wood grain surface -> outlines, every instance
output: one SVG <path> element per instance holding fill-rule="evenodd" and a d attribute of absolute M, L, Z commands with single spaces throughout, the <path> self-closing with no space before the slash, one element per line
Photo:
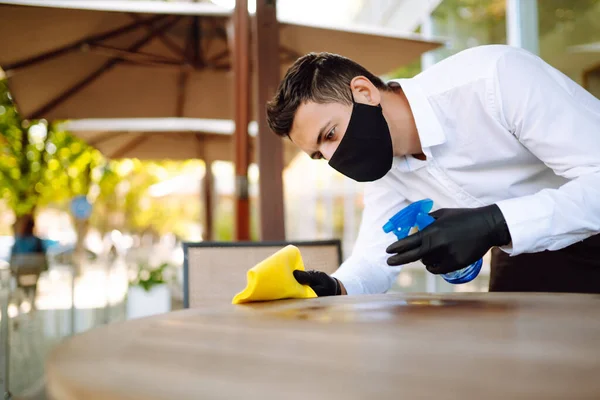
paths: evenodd
<path fill-rule="evenodd" d="M 362 399 L 600 399 L 600 295 L 474 293 L 470 294 L 396 294 L 364 296 L 344 296 L 183 310 L 159 316 L 109 325 L 69 339 L 54 350 L 47 361 L 47 387 L 50 398 L 58 400 L 183 399 L 283 399 L 287 400 Z"/>

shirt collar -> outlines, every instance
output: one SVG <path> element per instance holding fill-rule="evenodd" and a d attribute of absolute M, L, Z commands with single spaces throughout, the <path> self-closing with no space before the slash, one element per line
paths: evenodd
<path fill-rule="evenodd" d="M 443 129 L 426 95 L 422 89 L 414 79 L 394 79 L 393 81 L 398 82 L 407 98 L 414 118 L 422 148 L 426 148 L 442 144 L 446 142 L 446 137 Z"/>

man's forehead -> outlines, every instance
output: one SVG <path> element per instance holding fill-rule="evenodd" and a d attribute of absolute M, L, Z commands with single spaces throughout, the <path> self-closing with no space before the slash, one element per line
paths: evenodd
<path fill-rule="evenodd" d="M 307 143 L 315 133 L 315 126 L 317 126 L 320 113 L 319 109 L 322 105 L 312 102 L 304 102 L 297 108 L 290 133 L 291 140 L 299 145 L 302 145 Z"/>
<path fill-rule="evenodd" d="M 296 143 L 300 145 L 305 144 L 313 146 L 320 129 L 338 113 L 340 112 L 342 105 L 335 103 L 325 103 L 305 102 L 299 106 L 295 116 L 290 134 L 290 138 Z"/>

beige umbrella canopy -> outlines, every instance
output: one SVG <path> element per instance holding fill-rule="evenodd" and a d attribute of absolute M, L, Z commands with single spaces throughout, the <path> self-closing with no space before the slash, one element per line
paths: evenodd
<path fill-rule="evenodd" d="M 27 118 L 66 119 L 96 118 L 186 117 L 220 119 L 233 119 L 233 83 L 230 48 L 231 38 L 229 26 L 231 12 L 206 3 L 167 3 L 136 1 L 24 0 L 0 1 L 0 65 L 6 72 L 10 88 L 21 113 Z M 440 46 L 440 42 L 423 40 L 418 37 L 377 29 L 337 29 L 297 24 L 280 21 L 280 58 L 283 71 L 298 57 L 312 51 L 328 51 L 344 55 L 358 61 L 377 74 L 383 74 L 418 58 L 422 53 Z"/>
<path fill-rule="evenodd" d="M 141 118 L 137 119 L 92 119 L 67 121 L 61 124 L 61 128 L 67 130 L 96 148 L 109 158 L 136 158 L 146 160 L 176 160 L 201 159 L 207 162 L 218 161 L 233 161 L 234 149 L 233 135 L 235 128 L 234 122 L 230 120 L 215 120 L 184 118 Z M 290 141 L 285 141 L 284 152 L 284 162 L 287 166 L 298 153 L 297 149 Z M 253 122 L 249 125 L 251 162 L 255 161 L 255 139 L 257 132 L 257 124 Z"/>

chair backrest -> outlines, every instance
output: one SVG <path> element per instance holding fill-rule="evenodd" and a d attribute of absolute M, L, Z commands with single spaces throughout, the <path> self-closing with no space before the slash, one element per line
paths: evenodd
<path fill-rule="evenodd" d="M 340 265 L 342 261 L 340 240 L 326 240 L 328 241 L 284 242 L 213 242 L 183 243 L 184 257 L 184 308 L 191 308 L 203 305 L 226 304 L 231 302 L 232 298 L 246 286 L 246 272 L 255 265 L 289 244 L 295 245 L 299 248 L 306 269 L 313 269 L 332 274 Z"/>

